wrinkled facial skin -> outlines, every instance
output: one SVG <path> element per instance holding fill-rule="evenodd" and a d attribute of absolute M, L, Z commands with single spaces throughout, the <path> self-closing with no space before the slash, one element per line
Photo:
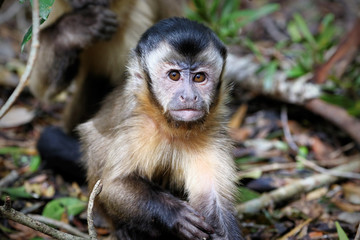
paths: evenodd
<path fill-rule="evenodd" d="M 162 43 L 160 48 L 153 50 L 146 59 L 148 72 L 150 77 L 152 91 L 157 101 L 162 107 L 165 115 L 171 118 L 170 120 L 178 122 L 195 122 L 204 119 L 209 112 L 210 107 L 215 95 L 216 95 L 224 62 L 218 53 L 211 45 L 195 56 L 183 56 L 179 54 L 166 43 Z"/>

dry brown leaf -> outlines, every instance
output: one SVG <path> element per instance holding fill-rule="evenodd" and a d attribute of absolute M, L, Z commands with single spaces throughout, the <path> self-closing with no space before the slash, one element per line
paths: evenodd
<path fill-rule="evenodd" d="M 350 182 L 343 185 L 344 196 L 346 200 L 353 204 L 360 204 L 360 186 L 354 183 Z"/>
<path fill-rule="evenodd" d="M 32 121 L 35 115 L 34 111 L 30 111 L 26 108 L 22 107 L 18 107 L 14 106 L 10 110 L 4 117 L 0 119 L 0 128 L 6 128 L 17 127 L 23 125 Z"/>

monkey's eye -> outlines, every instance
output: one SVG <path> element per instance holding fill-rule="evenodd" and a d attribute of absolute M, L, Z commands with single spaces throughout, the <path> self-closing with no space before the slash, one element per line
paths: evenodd
<path fill-rule="evenodd" d="M 203 73 L 198 73 L 194 76 L 193 81 L 196 82 L 203 82 L 206 78 L 205 74 Z"/>
<path fill-rule="evenodd" d="M 168 75 L 170 79 L 174 81 L 178 81 L 180 79 L 180 75 L 179 71 L 174 71 L 176 70 L 172 71 L 168 74 Z"/>

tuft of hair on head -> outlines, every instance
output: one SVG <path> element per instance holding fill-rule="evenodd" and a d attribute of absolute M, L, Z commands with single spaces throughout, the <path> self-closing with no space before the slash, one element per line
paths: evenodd
<path fill-rule="evenodd" d="M 184 18 L 178 17 L 174 17 L 162 20 L 147 30 L 141 37 L 135 50 L 138 56 L 142 57 L 158 47 L 161 42 L 166 41 L 178 52 L 184 56 L 194 56 L 204 49 L 211 43 L 219 52 L 224 61 L 227 55 L 227 51 L 225 46 L 211 29 L 200 23 Z"/>

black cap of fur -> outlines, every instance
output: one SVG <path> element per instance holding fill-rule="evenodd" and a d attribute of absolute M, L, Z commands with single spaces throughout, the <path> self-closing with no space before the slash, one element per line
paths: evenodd
<path fill-rule="evenodd" d="M 177 52 L 184 56 L 195 56 L 207 47 L 211 42 L 219 52 L 225 61 L 226 55 L 226 49 L 222 42 L 218 38 L 212 30 L 202 24 L 190 20 L 185 18 L 174 17 L 174 18 L 165 19 L 159 22 L 147 30 L 141 37 L 135 50 L 137 54 L 141 57 L 150 52 L 158 46 L 160 42 L 165 41 L 169 43 Z"/>

